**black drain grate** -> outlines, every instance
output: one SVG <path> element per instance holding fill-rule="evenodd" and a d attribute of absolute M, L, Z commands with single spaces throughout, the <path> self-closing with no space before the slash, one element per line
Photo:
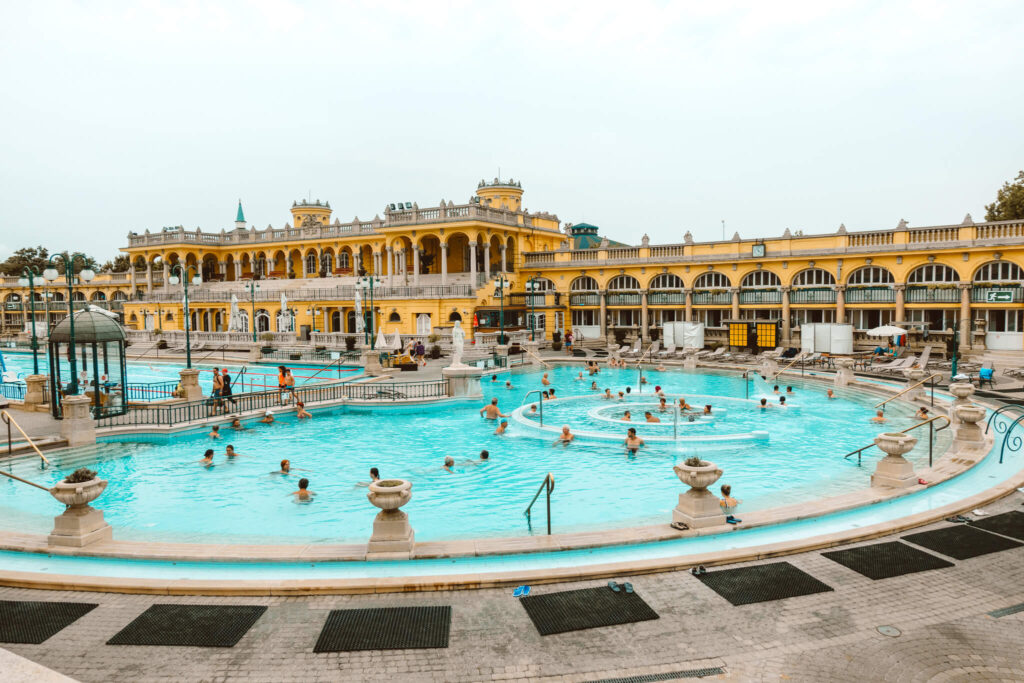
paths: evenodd
<path fill-rule="evenodd" d="M 913 534 L 901 537 L 905 540 L 928 549 L 959 560 L 967 559 L 982 555 L 1022 546 L 1019 542 L 993 534 L 971 526 L 961 524 Z"/>
<path fill-rule="evenodd" d="M 725 675 L 726 671 L 721 667 L 708 667 L 704 668 L 652 674 L 640 675 L 627 677 L 602 679 L 593 683 L 654 683 L 660 681 L 675 680 L 691 678 L 701 678 L 709 676 Z"/>
<path fill-rule="evenodd" d="M 232 606 L 185 604 L 154 604 L 106 643 L 112 645 L 192 646 L 197 647 L 233 647 L 248 631 L 266 610 L 266 606 Z"/>
<path fill-rule="evenodd" d="M 81 603 L 18 601 L 0 601 L 0 642 L 23 644 L 41 644 L 95 608 L 97 604 Z"/>
<path fill-rule="evenodd" d="M 331 611 L 314 648 L 314 652 L 329 652 L 439 648 L 448 648 L 451 614 L 451 606 L 431 606 L 427 607 L 402 607 L 335 610 Z"/>
<path fill-rule="evenodd" d="M 822 556 L 845 566 L 873 580 L 888 578 L 918 572 L 954 566 L 951 562 L 902 543 L 894 541 L 822 553 Z"/>
<path fill-rule="evenodd" d="M 832 591 L 831 587 L 787 562 L 774 563 L 722 570 L 697 575 L 701 581 L 731 603 L 736 606 Z"/>
<path fill-rule="evenodd" d="M 971 522 L 971 526 L 991 532 L 1015 538 L 1024 541 L 1024 512 L 1014 510 L 1009 512 L 986 518 L 979 519 Z"/>
<path fill-rule="evenodd" d="M 606 587 L 601 587 L 559 592 L 521 598 L 520 602 L 542 636 L 587 629 L 658 619 L 658 614 L 636 593 L 626 593 L 624 589 L 617 593 Z"/>

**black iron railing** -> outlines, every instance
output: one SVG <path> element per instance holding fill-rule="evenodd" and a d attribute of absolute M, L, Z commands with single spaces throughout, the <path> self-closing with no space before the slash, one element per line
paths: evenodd
<path fill-rule="evenodd" d="M 23 400 L 25 395 L 26 386 L 24 383 L 16 382 L 4 382 L 0 384 L 0 395 L 1 397 L 13 400 Z"/>
<path fill-rule="evenodd" d="M 178 386 L 178 381 L 163 381 L 165 382 L 143 383 L 126 383 L 126 399 L 129 401 L 152 401 L 169 399 L 174 397 L 174 393 Z"/>
<path fill-rule="evenodd" d="M 546 491 L 547 532 L 551 536 L 551 507 L 550 503 L 551 497 L 554 487 L 554 478 L 549 472 L 537 492 L 523 513 L 527 519 L 529 529 L 532 530 L 531 515 L 531 510 L 533 505 L 539 497 L 542 491 Z"/>

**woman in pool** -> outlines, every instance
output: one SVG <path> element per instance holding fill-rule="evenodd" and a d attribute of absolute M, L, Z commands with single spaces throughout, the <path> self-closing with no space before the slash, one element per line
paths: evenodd
<path fill-rule="evenodd" d="M 659 412 L 667 412 L 668 408 L 667 407 L 667 403 L 666 399 L 663 395 L 659 400 L 659 406 L 658 408 Z"/>
<path fill-rule="evenodd" d="M 197 462 L 201 463 L 204 466 L 208 468 L 213 466 L 214 450 L 212 449 L 207 449 L 202 459 Z"/>
<path fill-rule="evenodd" d="M 444 463 L 442 469 L 449 473 L 454 473 L 454 468 L 453 470 L 455 464 L 454 459 L 450 456 L 446 456 L 444 459 Z"/>
<path fill-rule="evenodd" d="M 684 411 L 688 410 L 692 410 L 692 405 L 688 404 L 683 397 L 679 397 L 679 406 L 680 410 Z"/>
<path fill-rule="evenodd" d="M 296 403 L 297 409 L 297 419 L 308 419 L 313 416 L 306 410 L 303 402 L 300 401 Z"/>
<path fill-rule="evenodd" d="M 599 391 L 599 388 L 596 382 L 597 381 L 592 381 L 592 383 L 590 387 L 591 390 L 595 391 Z"/>
<path fill-rule="evenodd" d="M 724 514 L 726 514 L 726 521 L 729 523 L 739 523 L 741 520 L 736 519 L 733 515 L 733 513 L 742 501 L 736 499 L 731 496 L 731 486 L 727 484 L 723 484 L 720 489 L 722 496 L 720 500 L 720 506 Z"/>

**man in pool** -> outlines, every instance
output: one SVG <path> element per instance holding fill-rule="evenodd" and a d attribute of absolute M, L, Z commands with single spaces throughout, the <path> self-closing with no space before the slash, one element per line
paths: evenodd
<path fill-rule="evenodd" d="M 493 398 L 489 404 L 480 409 L 479 414 L 489 420 L 496 420 L 500 417 L 508 417 L 509 415 L 502 413 L 498 407 L 498 398 Z"/>
<path fill-rule="evenodd" d="M 213 466 L 214 450 L 212 449 L 207 449 L 204 454 L 204 457 L 200 460 L 198 462 L 207 468 Z"/>
<path fill-rule="evenodd" d="M 763 397 L 760 400 L 760 408 L 761 410 L 765 410 L 768 408 L 767 399 Z"/>
<path fill-rule="evenodd" d="M 552 444 L 555 446 L 560 445 L 567 446 L 575 439 L 575 435 L 570 432 L 569 425 L 563 425 L 561 433 L 558 439 Z"/>
<path fill-rule="evenodd" d="M 879 409 L 876 411 L 876 415 L 872 418 L 871 417 L 871 422 L 879 424 L 884 424 L 887 420 L 884 415 L 883 411 Z"/>
<path fill-rule="evenodd" d="M 664 365 L 659 363 L 659 364 L 656 368 L 657 371 L 661 371 L 662 372 L 666 371 L 666 369 Z"/>
<path fill-rule="evenodd" d="M 553 386 L 549 391 L 549 399 L 555 399 L 556 397 L 556 390 Z"/>
<path fill-rule="evenodd" d="M 550 380 L 548 378 L 548 373 L 544 373 L 541 382 L 543 386 L 550 386 L 551 384 Z"/>
<path fill-rule="evenodd" d="M 508 420 L 502 420 L 494 432 L 494 435 L 504 435 L 508 427 Z"/>
<path fill-rule="evenodd" d="M 231 444 L 227 444 L 225 451 L 225 456 L 229 459 L 242 455 L 240 453 L 236 452 Z"/>
<path fill-rule="evenodd" d="M 297 419 L 309 419 L 313 416 L 306 410 L 303 402 L 299 401 L 296 405 L 297 411 L 296 409 Z"/>
<path fill-rule="evenodd" d="M 610 388 L 606 388 L 602 397 L 603 399 L 610 400 L 614 398 L 610 390 Z"/>
<path fill-rule="evenodd" d="M 208 435 L 210 438 L 217 439 L 221 438 L 221 434 L 219 432 L 219 426 L 211 426 L 211 430 Z"/>
<path fill-rule="evenodd" d="M 308 490 L 309 481 L 305 478 L 301 478 L 298 483 L 298 489 L 290 494 L 296 496 L 298 501 L 311 501 L 314 495 L 314 492 Z"/>
<path fill-rule="evenodd" d="M 511 390 L 515 388 L 514 387 L 511 382 L 512 381 L 506 381 L 505 383 L 505 387 L 507 390 Z"/>
<path fill-rule="evenodd" d="M 498 379 L 496 374 L 493 374 L 491 378 L 491 382 L 494 383 L 498 382 Z"/>
<path fill-rule="evenodd" d="M 656 417 L 649 411 L 644 413 L 646 422 L 651 423 L 659 423 L 661 422 L 660 418 Z"/>
<path fill-rule="evenodd" d="M 774 385 L 773 389 L 773 393 L 777 395 L 780 394 L 780 389 L 779 385 Z"/>
<path fill-rule="evenodd" d="M 645 446 L 645 442 L 637 436 L 636 429 L 631 427 L 628 430 L 626 439 L 624 441 L 624 445 L 627 453 L 635 455 L 639 449 Z"/>
<path fill-rule="evenodd" d="M 234 417 L 230 425 L 233 430 L 240 431 L 246 429 L 242 424 L 238 417 Z"/>
<path fill-rule="evenodd" d="M 784 396 L 780 396 L 779 400 L 779 404 L 784 407 L 786 406 L 786 397 Z"/>
<path fill-rule="evenodd" d="M 624 412 L 622 419 L 622 421 L 631 421 L 631 412 L 627 410 L 627 411 Z"/>
<path fill-rule="evenodd" d="M 271 424 L 275 422 L 274 417 L 272 412 L 270 409 L 266 409 L 264 417 L 259 422 L 266 424 Z"/>
<path fill-rule="evenodd" d="M 787 386 L 786 389 L 786 395 L 790 396 L 794 395 L 794 392 L 792 386 Z"/>
<path fill-rule="evenodd" d="M 835 399 L 836 397 L 833 390 L 828 388 L 827 393 L 827 398 L 830 400 Z"/>

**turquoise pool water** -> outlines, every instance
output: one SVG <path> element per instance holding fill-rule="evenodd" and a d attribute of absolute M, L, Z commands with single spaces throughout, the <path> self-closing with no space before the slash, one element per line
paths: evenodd
<path fill-rule="evenodd" d="M 744 397 L 760 395 L 738 375 L 674 371 L 646 373 L 650 384 L 618 406 L 648 404 L 655 384 L 676 395 L 723 397 L 705 399 L 721 412 L 713 422 L 695 427 L 710 435 L 762 431 L 770 436 L 750 443 L 652 442 L 636 456 L 627 455 L 619 443 L 585 439 L 566 447 L 552 446 L 553 435 L 516 422 L 505 436 L 493 435 L 495 424 L 479 417 L 479 409 L 494 396 L 505 413 L 520 405 L 527 391 L 542 388 L 540 372 L 512 375 L 513 389 L 505 389 L 506 374 L 483 381 L 484 400 L 397 408 L 348 407 L 319 411 L 307 422 L 284 413 L 274 425 L 250 424 L 240 433 L 223 426 L 224 439 L 212 440 L 205 429 L 166 438 L 100 444 L 54 455 L 54 468 L 41 470 L 37 459 L 23 458 L 4 465 L 17 475 L 45 484 L 53 483 L 78 466 L 93 467 L 111 483 L 98 502 L 119 539 L 265 543 L 366 542 L 376 510 L 365 499 L 369 467 L 378 466 L 383 477 L 406 477 L 414 483 L 412 500 L 407 507 L 418 541 L 531 534 L 522 512 L 548 472 L 557 480 L 552 502 L 553 530 L 561 532 L 665 522 L 684 487 L 673 473 L 672 464 L 696 452 L 719 465 L 745 511 L 796 503 L 866 487 L 878 450 L 869 451 L 863 469 L 841 455 L 869 443 L 878 432 L 914 424 L 909 408 L 890 407 L 887 426 L 870 423 L 878 397 L 851 389 L 838 391 L 839 400 L 827 400 L 824 386 L 792 380 L 794 408 L 762 410 Z M 610 406 L 589 390 L 591 378 L 574 379 L 579 370 L 561 366 L 548 372 L 558 396 L 588 396 L 582 400 L 546 402 L 545 419 L 625 436 L 626 425 L 596 420 L 590 425 L 589 411 Z M 0 483 L 0 528 L 46 534 L 59 505 L 43 492 L 6 480 Z M 601 388 L 638 390 L 635 370 L 603 370 L 596 378 Z M 311 504 L 295 503 L 291 495 L 300 476 L 308 477 L 316 498 Z M 302 470 L 287 476 L 271 474 L 283 457 Z M 215 466 L 207 469 L 197 462 L 208 447 L 216 450 Z M 927 463 L 927 439 L 909 455 L 918 464 Z M 671 434 L 669 426 L 640 424 L 641 437 L 654 430 Z M 445 455 L 457 460 L 454 474 L 441 469 Z M 241 455 L 228 462 L 223 449 L 230 442 Z M 949 430 L 937 434 L 936 450 L 946 447 Z M 488 463 L 475 462 L 482 448 L 491 452 Z M 543 513 L 533 516 L 540 528 Z"/>
<path fill-rule="evenodd" d="M 193 353 L 193 367 L 200 370 L 200 384 L 208 395 L 212 388 L 212 372 L 214 367 L 222 368 L 227 367 L 236 383 L 241 379 L 245 391 L 258 391 L 277 388 L 277 366 L 273 364 L 247 364 L 245 372 L 241 374 L 242 365 L 217 363 L 219 352 L 210 357 L 208 351 Z M 129 360 L 127 364 L 127 381 L 131 384 L 143 384 L 180 381 L 179 371 L 185 367 L 184 362 L 166 363 L 155 360 L 151 362 Z M 324 370 L 322 365 L 306 365 L 288 362 L 284 364 L 291 369 L 298 385 L 313 382 L 321 382 L 348 376 L 362 368 L 349 366 L 333 367 L 329 370 Z M 13 352 L 1 348 L 7 369 L 18 373 L 19 378 L 32 373 L 33 365 L 31 353 Z M 43 350 L 39 355 L 40 372 L 48 373 L 49 361 L 48 354 Z M 68 378 L 69 366 L 66 360 L 61 361 L 62 377 Z M 154 389 L 155 398 L 162 398 L 161 391 Z"/>

